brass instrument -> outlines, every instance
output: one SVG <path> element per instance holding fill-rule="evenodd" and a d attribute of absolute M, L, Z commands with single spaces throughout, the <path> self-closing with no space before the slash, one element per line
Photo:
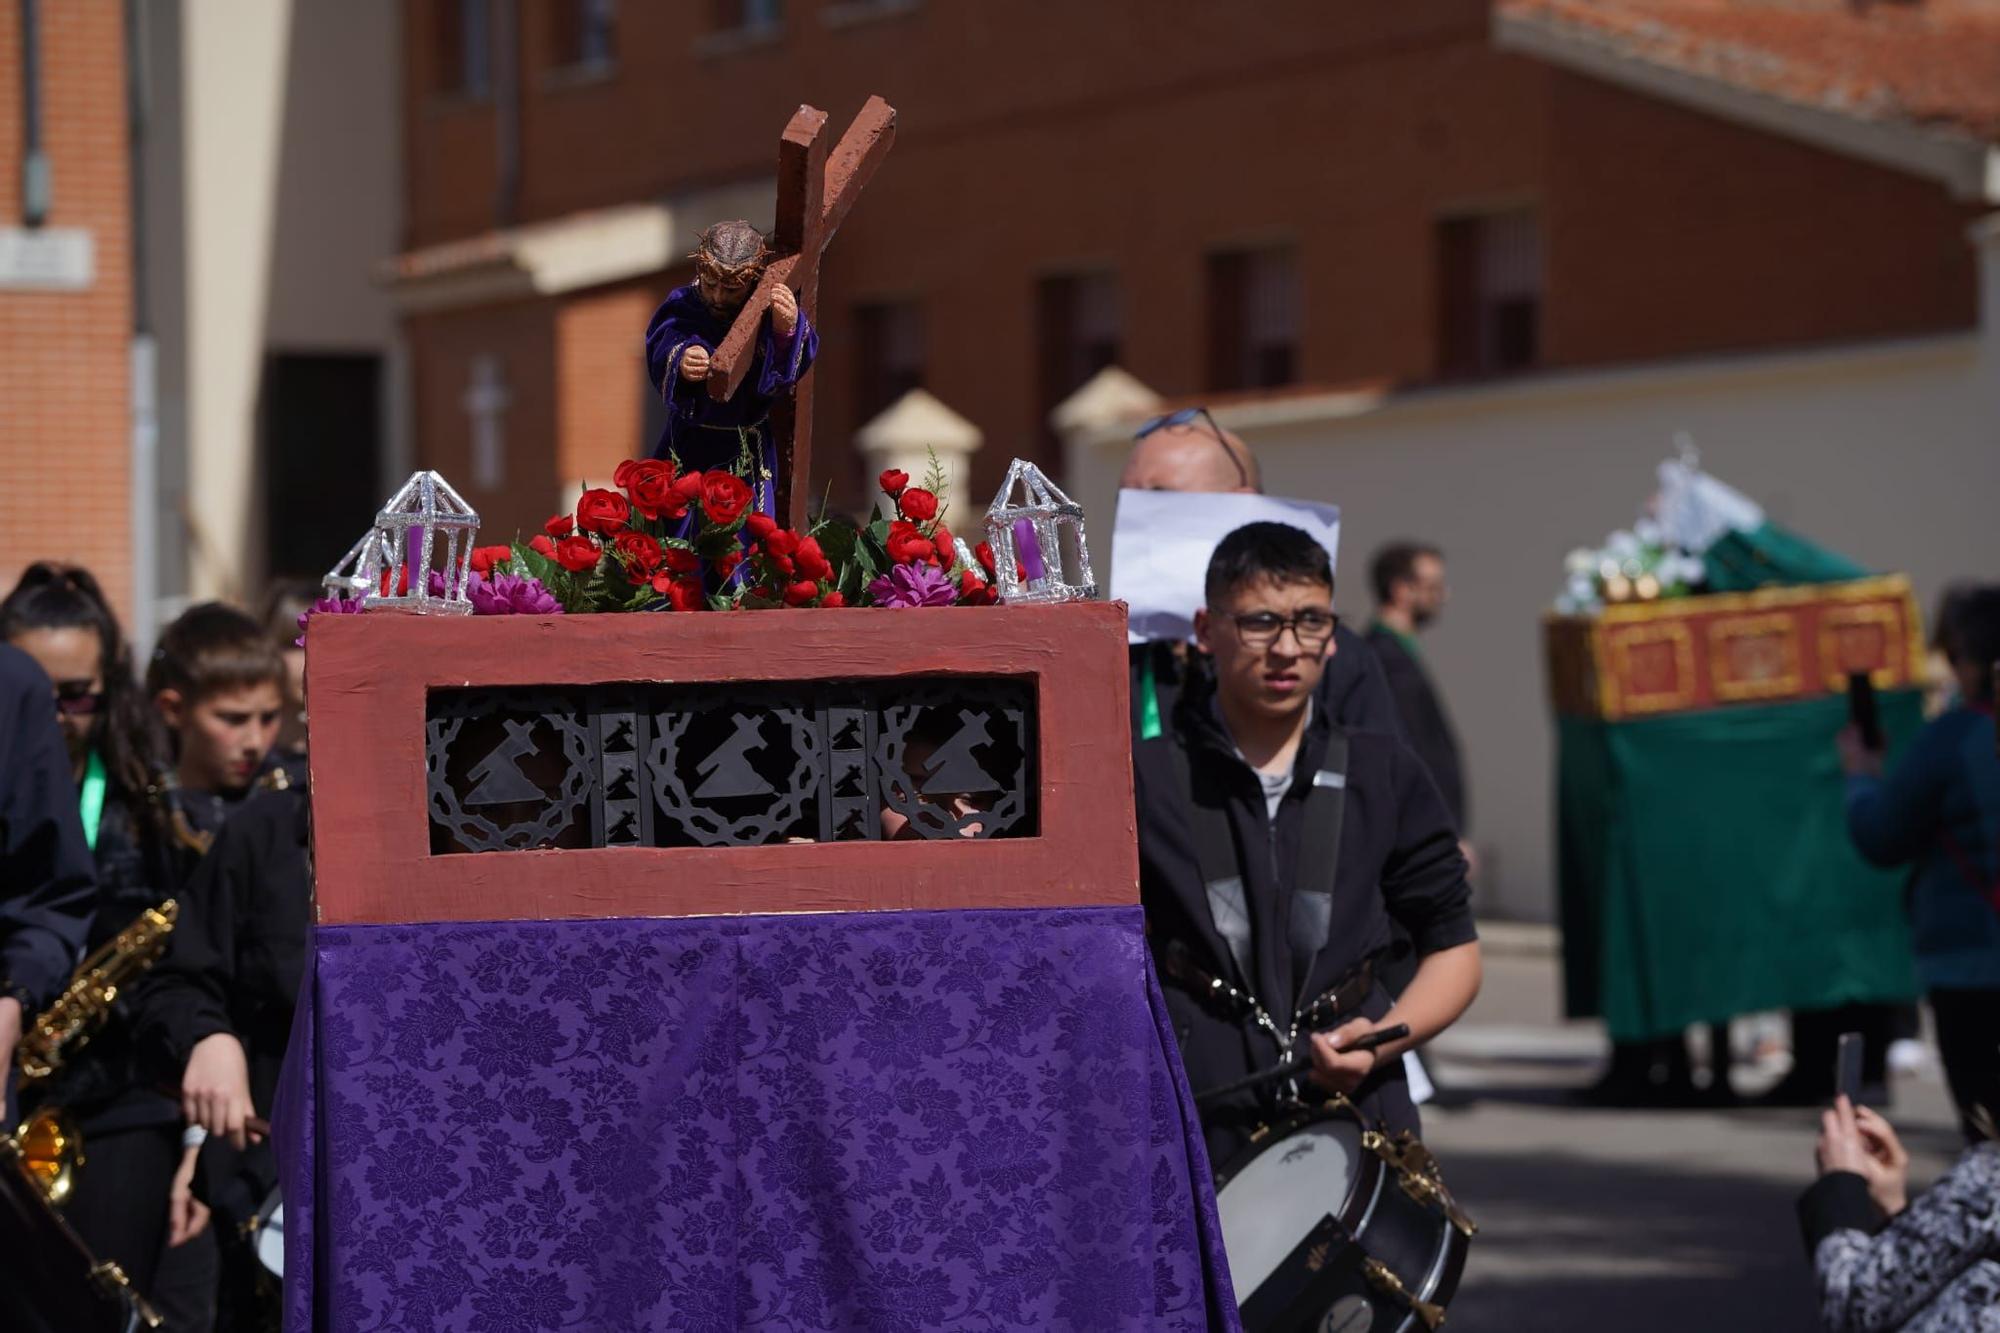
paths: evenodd
<path fill-rule="evenodd" d="M 37 1081 L 55 1073 L 74 1050 L 82 1048 L 107 1019 L 122 987 L 136 980 L 161 957 L 178 916 L 178 903 L 170 898 L 159 907 L 145 909 L 131 924 L 84 959 L 62 994 L 36 1018 L 21 1038 L 16 1058 L 24 1081 Z"/>
<path fill-rule="evenodd" d="M 24 1085 L 50 1077 L 106 1023 L 121 989 L 136 980 L 162 956 L 178 915 L 177 901 L 169 899 L 156 908 L 147 908 L 131 924 L 84 959 L 60 997 L 32 1021 L 17 1047 L 16 1059 Z M 75 1173 L 84 1162 L 81 1135 L 59 1106 L 38 1107 L 8 1139 L 21 1165 L 52 1204 L 61 1205 L 74 1189 Z"/>

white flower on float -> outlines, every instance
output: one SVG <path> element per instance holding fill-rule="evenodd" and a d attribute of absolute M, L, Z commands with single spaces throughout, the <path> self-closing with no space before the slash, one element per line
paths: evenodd
<path fill-rule="evenodd" d="M 1564 572 L 1573 577 L 1579 575 L 1588 575 L 1595 569 L 1598 559 L 1597 553 L 1589 548 L 1579 547 L 1570 551 L 1564 560 Z"/>

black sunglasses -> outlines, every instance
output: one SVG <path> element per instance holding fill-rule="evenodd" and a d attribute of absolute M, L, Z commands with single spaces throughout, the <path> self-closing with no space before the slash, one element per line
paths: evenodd
<path fill-rule="evenodd" d="M 1133 438 L 1136 443 L 1159 430 L 1187 425 L 1199 418 L 1205 421 L 1218 444 L 1229 458 L 1237 473 L 1242 486 L 1248 489 L 1251 484 L 1242 461 L 1228 443 L 1226 437 L 1206 407 L 1191 407 L 1151 418 L 1140 426 Z"/>
<path fill-rule="evenodd" d="M 89 680 L 68 680 L 55 683 L 55 706 L 59 715 L 88 716 L 96 713 L 102 703 L 103 693 Z"/>

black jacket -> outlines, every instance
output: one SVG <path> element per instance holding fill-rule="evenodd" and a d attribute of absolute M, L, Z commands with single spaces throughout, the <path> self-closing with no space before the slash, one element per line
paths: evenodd
<path fill-rule="evenodd" d="M 228 1031 L 240 1038 L 247 1057 L 252 1098 L 259 1114 L 268 1117 L 281 1069 L 303 971 L 312 908 L 307 843 L 308 798 L 303 787 L 256 794 L 229 818 L 182 894 L 180 919 L 167 954 L 149 977 L 139 1007 L 137 1037 L 164 1076 L 177 1082 L 194 1045 L 208 1036 Z M 277 1177 L 267 1144 L 238 1159 L 219 1139 L 211 1139 L 203 1152 L 204 1194 L 210 1204 L 234 1219 L 253 1212 Z"/>
<path fill-rule="evenodd" d="M 32 1086 L 23 1093 L 24 1111 L 45 1103 L 63 1106 L 77 1121 L 86 1138 L 116 1130 L 180 1121 L 180 1104 L 142 1061 L 132 1038 L 133 1006 L 140 987 L 128 984 L 114 1004 L 111 1019 L 46 1082 Z M 96 907 L 86 946 L 92 951 L 115 937 L 145 910 L 175 896 L 181 885 L 183 861 L 170 849 L 163 808 L 114 784 L 107 793 L 93 853 L 97 876 Z"/>
<path fill-rule="evenodd" d="M 1334 638 L 1336 651 L 1315 692 L 1315 707 L 1345 729 L 1374 731 L 1390 735 L 1402 735 L 1396 703 L 1384 674 L 1362 636 L 1337 623 Z M 1147 669 L 1151 669 L 1162 724 L 1172 717 L 1179 698 L 1189 679 L 1207 677 L 1207 659 L 1190 648 L 1185 654 L 1176 651 L 1176 644 L 1165 639 L 1132 645 L 1128 652 L 1128 668 L 1131 674 L 1132 727 L 1135 738 L 1143 737 L 1144 691 L 1141 684 Z"/>
<path fill-rule="evenodd" d="M 1458 742 L 1442 700 L 1421 661 L 1409 651 L 1401 639 L 1384 625 L 1371 626 L 1366 640 L 1382 670 L 1401 722 L 1402 732 L 1434 780 L 1457 829 L 1463 832 L 1467 827 L 1468 808 Z"/>
<path fill-rule="evenodd" d="M 1446 813 L 1414 753 L 1392 735 L 1350 730 L 1345 801 L 1328 938 L 1303 979 L 1296 977 L 1285 929 L 1298 881 L 1311 871 L 1299 864 L 1308 799 L 1335 723 L 1317 707 L 1298 751 L 1293 784 L 1272 827 L 1259 780 L 1237 755 L 1213 709 L 1211 688 L 1183 695 L 1167 734 L 1135 747 L 1135 775 L 1143 902 L 1152 945 L 1191 1086 L 1198 1092 L 1269 1067 L 1283 1058 L 1279 1046 L 1236 1005 L 1216 1002 L 1175 979 L 1177 950 L 1205 972 L 1251 990 L 1280 1027 L 1288 1027 L 1301 997 L 1310 999 L 1344 979 L 1359 963 L 1392 950 L 1391 918 L 1404 927 L 1420 956 L 1476 939 L 1462 855 Z M 1193 801 L 1224 810 L 1230 824 L 1251 921 L 1253 977 L 1240 978 L 1212 918 L 1195 842 L 1195 826 L 1173 751 L 1177 745 L 1188 754 Z M 1275 1090 L 1242 1095 L 1203 1114 L 1212 1161 L 1219 1169 L 1276 1106 Z M 1361 1088 L 1358 1103 L 1394 1128 L 1417 1128 L 1399 1061 L 1389 1061 Z M 1392 1001 L 1378 982 L 1359 1012 L 1378 1018 Z"/>
<path fill-rule="evenodd" d="M 0 643 L 0 992 L 21 991 L 26 1021 L 53 999 L 68 981 L 89 928 L 94 892 L 91 856 L 82 829 L 71 766 L 54 710 L 52 685 L 30 656 Z"/>

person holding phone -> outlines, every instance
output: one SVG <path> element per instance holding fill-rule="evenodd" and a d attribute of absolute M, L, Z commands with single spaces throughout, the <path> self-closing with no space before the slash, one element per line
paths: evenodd
<path fill-rule="evenodd" d="M 1935 1185 L 1911 1199 L 1908 1188 L 1909 1155 L 1884 1117 L 1842 1096 L 1823 1115 L 1815 1156 L 1820 1178 L 1798 1201 L 1798 1212 L 1816 1279 L 1821 1327 L 1832 1331 L 1992 1328 L 2000 1303 L 2000 1211 L 1992 1203 L 2000 1193 L 2000 1144 L 1983 1139 L 1967 1149 Z"/>
<path fill-rule="evenodd" d="M 1942 1063 L 1968 1139 L 1977 1139 L 1975 1107 L 2000 1115 L 2000 755 L 1996 755 L 1993 671 L 2000 658 L 2000 587 L 1987 586 L 1966 595 L 1940 634 L 1960 690 L 1960 701 L 1925 726 L 1886 774 L 1882 747 L 1863 735 L 1865 717 L 1843 729 L 1838 739 L 1843 767 L 1848 775 L 1847 820 L 1850 837 L 1863 857 L 1878 866 L 1911 866 L 1908 898 L 1917 970 L 1935 1021 Z"/>

